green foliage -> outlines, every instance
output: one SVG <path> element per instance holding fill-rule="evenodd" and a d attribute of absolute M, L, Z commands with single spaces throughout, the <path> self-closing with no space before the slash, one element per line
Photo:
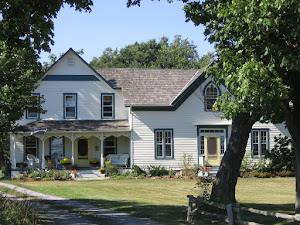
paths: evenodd
<path fill-rule="evenodd" d="M 100 57 L 94 57 L 90 64 L 93 68 L 144 68 L 183 69 L 202 68 L 208 65 L 213 60 L 214 56 L 212 53 L 208 53 L 201 58 L 199 58 L 195 45 L 187 39 L 182 39 L 180 35 L 176 35 L 171 43 L 167 37 L 163 37 L 158 41 L 152 39 L 147 42 L 137 43 L 139 42 L 127 46 L 119 50 L 116 49 L 106 48 Z"/>
<path fill-rule="evenodd" d="M 118 175 L 120 174 L 117 166 L 112 164 L 111 160 L 107 160 L 106 162 L 105 160 L 105 172 L 106 176 L 113 176 Z"/>
<path fill-rule="evenodd" d="M 91 158 L 89 161 L 90 164 L 95 164 L 99 163 L 99 160 L 95 158 Z"/>
<path fill-rule="evenodd" d="M 172 177 L 176 175 L 176 171 L 171 168 L 169 168 L 168 173 L 169 177 Z"/>
<path fill-rule="evenodd" d="M 269 152 L 266 152 L 265 158 L 269 159 L 271 162 L 272 171 L 277 172 L 286 171 L 294 171 L 294 164 L 295 158 L 294 151 L 292 148 L 292 140 L 288 137 L 283 137 L 280 135 L 279 137 L 275 137 L 275 145 L 273 149 Z"/>
<path fill-rule="evenodd" d="M 5 225 L 17 224 L 28 225 L 32 225 L 39 224 L 39 218 L 38 214 L 34 211 L 32 207 L 28 207 L 30 206 L 24 201 L 16 201 L 10 200 L 7 198 L 1 196 L 3 195 L 0 195 L 0 224 Z"/>
<path fill-rule="evenodd" d="M 132 167 L 132 173 L 136 176 L 141 176 L 139 175 L 145 176 L 146 174 L 146 172 L 139 167 L 140 166 L 134 165 Z"/>
<path fill-rule="evenodd" d="M 67 180 L 71 178 L 71 171 L 67 170 L 64 170 L 60 172 L 60 176 L 61 180 Z"/>
<path fill-rule="evenodd" d="M 156 176 L 163 176 L 169 173 L 168 172 L 165 168 L 166 167 L 156 166 L 151 165 L 147 167 L 148 172 L 151 177 Z"/>
<path fill-rule="evenodd" d="M 209 176 L 207 177 L 202 177 L 199 181 L 198 183 L 197 181 L 197 186 L 199 187 L 200 191 L 200 192 L 199 196 L 203 198 L 204 199 L 208 200 L 210 199 L 212 187 L 215 182 L 215 178 L 213 178 Z"/>
<path fill-rule="evenodd" d="M 253 169 L 253 165 L 251 163 L 251 153 L 250 151 L 246 151 L 246 152 L 242 161 L 240 169 L 240 172 L 249 172 Z"/>
<path fill-rule="evenodd" d="M 38 105 L 38 111 L 42 113 L 44 112 L 41 106 L 43 102 L 43 98 L 34 101 L 30 96 L 34 89 L 37 82 L 42 76 L 41 64 L 38 61 L 40 51 L 50 51 L 50 45 L 54 43 L 53 38 L 54 34 L 53 32 L 54 26 L 53 21 L 63 4 L 67 4 L 79 11 L 83 10 L 87 11 L 91 11 L 90 6 L 93 4 L 91 0 L 81 1 L 82 0 L 46 1 L 41 1 L 37 2 L 33 0 L 23 1 L 5 0 L 0 2 L 0 10 L 1 14 L 0 19 L 0 72 L 1 76 L 0 83 L 0 123 L 1 131 L 0 140 L 3 140 L 4 136 L 9 132 L 18 129 L 15 122 L 23 116 L 24 111 L 28 109 L 31 105 Z M 0 147 L 0 151 L 8 149 Z M 1 157 L 7 159 L 7 155 Z"/>
<path fill-rule="evenodd" d="M 59 162 L 63 165 L 67 164 L 68 165 L 72 163 L 72 161 L 71 160 L 67 158 L 64 158 Z"/>

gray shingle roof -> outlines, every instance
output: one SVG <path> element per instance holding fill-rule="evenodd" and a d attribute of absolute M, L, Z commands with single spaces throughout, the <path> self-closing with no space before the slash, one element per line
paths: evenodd
<path fill-rule="evenodd" d="M 47 132 L 76 131 L 76 132 L 80 131 L 89 132 L 103 132 L 124 131 L 128 131 L 129 129 L 129 125 L 128 120 L 37 120 L 35 121 L 27 124 L 23 126 L 23 130 L 33 131 L 47 129 Z"/>
<path fill-rule="evenodd" d="M 95 70 L 115 87 L 122 88 L 123 93 L 124 103 L 127 106 L 166 106 L 171 104 L 175 98 L 179 95 L 196 79 L 203 74 L 203 69 L 198 70 L 194 69 L 187 70 L 183 69 L 146 69 L 124 68 L 100 68 Z"/>

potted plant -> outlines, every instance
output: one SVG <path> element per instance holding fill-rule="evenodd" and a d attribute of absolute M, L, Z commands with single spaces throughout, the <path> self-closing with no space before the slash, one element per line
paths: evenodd
<path fill-rule="evenodd" d="M 99 159 L 93 158 L 89 160 L 89 163 L 93 166 L 91 167 L 95 167 L 99 166 L 99 162 L 101 161 L 97 160 Z"/>
<path fill-rule="evenodd" d="M 100 174 L 104 174 L 105 172 L 105 168 L 99 168 Z"/>
<path fill-rule="evenodd" d="M 63 166 L 64 164 L 64 169 L 68 170 L 66 169 L 68 169 L 70 164 L 72 163 L 70 159 L 66 158 L 63 158 L 60 162 Z"/>
<path fill-rule="evenodd" d="M 48 159 L 47 162 L 47 167 L 49 170 L 54 168 L 54 161 L 52 159 Z"/>
<path fill-rule="evenodd" d="M 206 163 L 203 165 L 203 168 L 204 172 L 207 172 L 211 170 L 211 166 Z"/>

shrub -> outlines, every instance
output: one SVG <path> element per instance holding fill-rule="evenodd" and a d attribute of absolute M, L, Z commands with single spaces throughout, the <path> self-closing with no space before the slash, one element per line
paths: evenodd
<path fill-rule="evenodd" d="M 292 144 L 292 140 L 291 139 L 287 137 L 283 137 L 280 135 L 279 137 L 275 137 L 275 143 L 276 143 L 274 147 L 270 152 L 266 152 L 266 153 L 265 157 L 269 159 L 272 163 L 272 168 L 274 172 L 287 171 L 294 171 L 294 161 L 295 157 Z"/>
<path fill-rule="evenodd" d="M 62 180 L 66 180 L 70 179 L 71 175 L 71 172 L 67 170 L 64 170 L 60 172 L 60 177 Z"/>
<path fill-rule="evenodd" d="M 19 224 L 26 225 L 39 224 L 39 218 L 37 213 L 33 211 L 33 208 L 30 208 L 28 204 L 27 205 L 25 201 L 13 201 L 6 198 L 1 195 L 0 196 L 0 224 L 6 225 L 11 224 Z"/>
<path fill-rule="evenodd" d="M 199 196 L 207 200 L 209 200 L 210 199 L 212 187 L 215 182 L 215 178 L 208 176 L 210 177 L 202 177 L 198 183 L 197 184 L 200 189 L 200 193 Z"/>
<path fill-rule="evenodd" d="M 278 176 L 283 177 L 294 177 L 295 175 L 296 174 L 292 171 L 288 171 L 284 170 L 280 172 L 278 172 Z"/>
<path fill-rule="evenodd" d="M 95 158 L 91 158 L 89 161 L 90 164 L 98 164 L 100 161 L 99 160 Z"/>
<path fill-rule="evenodd" d="M 147 167 L 149 173 L 151 177 L 154 176 L 162 176 L 168 174 L 168 171 L 163 167 L 157 166 L 153 166 L 151 165 Z"/>
<path fill-rule="evenodd" d="M 52 180 L 48 177 L 44 177 L 46 178 L 42 178 L 42 181 L 48 181 Z"/>
<path fill-rule="evenodd" d="M 169 168 L 168 173 L 169 177 L 172 177 L 176 175 L 176 171 L 171 168 Z"/>
<path fill-rule="evenodd" d="M 134 176 L 138 176 L 142 175 L 145 176 L 146 174 L 146 172 L 138 166 L 137 165 L 133 165 L 132 170 L 133 170 L 133 174 Z"/>
<path fill-rule="evenodd" d="M 105 173 L 108 177 L 109 176 L 119 175 L 118 167 L 112 164 L 111 161 L 112 160 L 107 160 L 105 163 Z"/>
<path fill-rule="evenodd" d="M 250 151 L 246 151 L 246 152 L 242 161 L 240 169 L 240 172 L 250 172 L 253 168 L 252 164 L 251 163 L 251 153 Z"/>

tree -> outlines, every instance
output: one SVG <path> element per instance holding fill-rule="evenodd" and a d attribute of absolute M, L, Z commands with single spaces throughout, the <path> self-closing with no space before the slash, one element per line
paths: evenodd
<path fill-rule="evenodd" d="M 299 12 L 300 4 L 298 0 L 285 1 L 281 0 L 233 0 L 229 1 L 223 0 L 211 0 L 197 1 L 183 0 L 187 20 L 191 20 L 197 25 L 205 25 L 205 34 L 211 43 L 215 43 L 217 59 L 217 63 L 209 69 L 217 79 L 224 79 L 230 93 L 223 95 L 216 105 L 217 109 L 224 110 L 226 118 L 234 118 L 232 130 L 242 123 L 234 123 L 241 114 L 248 114 L 248 118 L 253 117 L 254 121 L 257 117 L 263 122 L 280 122 L 285 121 L 288 129 L 294 141 L 297 165 L 296 174 L 296 214 L 300 214 L 300 92 L 300 78 L 299 74 L 300 68 L 299 52 L 300 16 Z M 232 160 L 241 161 L 241 156 L 235 159 L 231 157 L 227 158 L 232 152 L 230 143 L 233 143 L 237 136 L 233 133 L 227 150 L 222 161 L 220 170 L 217 175 L 217 183 L 213 189 L 212 197 L 231 201 L 235 200 L 236 169 L 238 165 L 231 169 L 227 166 L 239 164 Z M 240 127 L 239 131 L 244 133 L 243 137 L 248 135 L 249 125 L 244 128 Z M 128 5 L 139 4 L 140 0 L 128 1 Z M 230 196 L 225 194 L 224 187 L 229 188 Z M 226 186 L 226 180 L 230 177 L 233 182 Z M 244 150 L 241 144 L 239 155 L 243 155 Z M 241 143 L 236 143 L 232 147 L 237 147 Z M 232 94 L 235 98 L 231 98 Z"/>
<path fill-rule="evenodd" d="M 90 0 L 83 1 L 79 0 L 65 0 L 39 1 L 29 0 L 25 2 L 12 0 L 0 1 L 0 72 L 1 76 L 0 81 L 0 122 L 1 132 L 5 133 L 13 131 L 17 128 L 15 122 L 23 116 L 23 112 L 32 104 L 38 104 L 39 102 L 33 102 L 30 97 L 32 92 L 35 88 L 35 84 L 42 77 L 41 69 L 41 65 L 38 61 L 38 55 L 42 50 L 46 51 L 50 51 L 50 45 L 54 43 L 53 40 L 54 30 L 53 21 L 61 7 L 66 3 L 77 10 L 91 11 L 90 6 L 94 3 Z"/>
<path fill-rule="evenodd" d="M 107 47 L 99 58 L 94 57 L 90 64 L 94 67 L 103 68 L 101 67 L 116 68 L 169 68 L 178 69 L 201 68 L 209 64 L 212 60 L 214 56 L 211 52 L 201 58 L 199 58 L 195 45 L 187 39 L 183 39 L 178 35 L 174 37 L 173 42 L 169 43 L 169 39 L 163 36 L 158 42 L 154 39 L 148 40 L 150 41 L 140 43 L 136 42 L 123 48 L 118 51 L 117 49 L 113 50 Z"/>

